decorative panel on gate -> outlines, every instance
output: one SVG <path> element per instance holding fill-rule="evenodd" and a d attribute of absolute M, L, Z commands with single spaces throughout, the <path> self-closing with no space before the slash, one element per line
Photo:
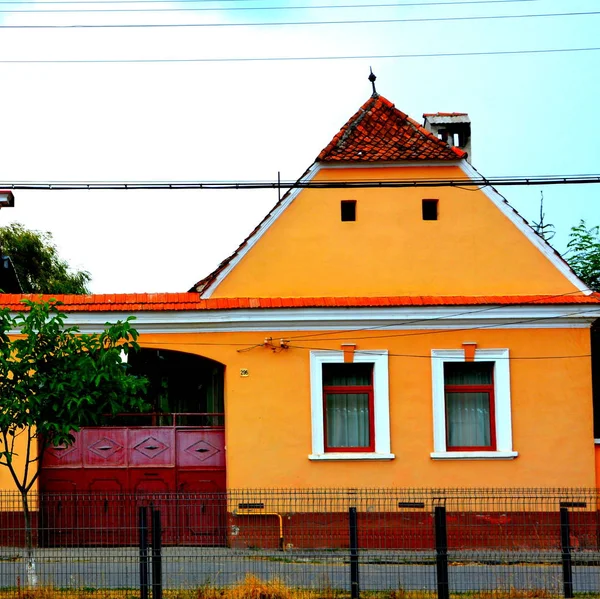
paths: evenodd
<path fill-rule="evenodd" d="M 177 467 L 188 469 L 215 468 L 225 468 L 225 456 L 224 433 L 224 429 L 200 429 L 194 430 L 184 429 L 176 430 L 177 460 Z"/>
<path fill-rule="evenodd" d="M 76 441 L 71 445 L 62 444 L 58 446 L 53 446 L 47 447 L 44 454 L 43 463 L 43 468 L 77 468 L 82 466 L 82 453 L 81 449 L 82 443 L 81 433 L 73 433 Z"/>
<path fill-rule="evenodd" d="M 84 468 L 103 468 L 126 467 L 127 463 L 127 454 L 126 450 L 127 442 L 127 430 L 123 428 L 114 428 L 105 427 L 101 428 L 88 428 L 82 430 L 82 451 Z"/>
<path fill-rule="evenodd" d="M 161 428 L 151 428 L 129 429 L 128 434 L 128 457 L 129 465 L 135 467 L 173 467 L 175 464 L 175 434 L 174 429 L 163 427 Z"/>

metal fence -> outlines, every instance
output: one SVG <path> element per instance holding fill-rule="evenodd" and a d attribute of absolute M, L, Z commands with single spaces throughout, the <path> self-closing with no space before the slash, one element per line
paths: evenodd
<path fill-rule="evenodd" d="M 154 597 L 187 590 L 197 599 L 219 598 L 292 599 L 300 592 L 316 599 L 341 594 L 353 597 L 377 594 L 391 599 L 465 596 L 477 598 L 571 596 L 584 593 L 600 596 L 600 492 L 595 489 L 295 489 L 289 490 L 232 490 L 225 493 L 172 494 L 56 493 L 31 496 L 33 546 L 30 557 L 26 545 L 25 524 L 19 494 L 0 493 L 0 599 L 5 596 L 30 597 L 32 582 L 56 595 L 73 596 L 113 589 L 111 597 Z"/>

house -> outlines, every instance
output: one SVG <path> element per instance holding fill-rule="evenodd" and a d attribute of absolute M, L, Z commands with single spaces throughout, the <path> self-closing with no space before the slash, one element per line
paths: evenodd
<path fill-rule="evenodd" d="M 199 492 L 256 488 L 391 487 L 600 487 L 600 447 L 594 444 L 590 327 L 600 313 L 600 299 L 577 278 L 560 256 L 528 225 L 495 189 L 472 184 L 481 178 L 460 146 L 470 136 L 439 133 L 445 114 L 428 115 L 426 129 L 375 92 L 337 133 L 298 182 L 230 256 L 186 293 L 62 296 L 69 320 L 89 332 L 107 321 L 135 314 L 143 351 L 129 362 L 135 371 L 151 374 L 153 413 L 111 421 L 110 426 L 83 430 L 74 446 L 48 451 L 39 487 L 44 491 L 163 492 Z M 464 114 L 450 113 L 447 124 L 467 125 Z M 17 310 L 20 296 L 4 296 L 4 305 Z M 420 181 L 432 186 L 399 184 Z M 0 485 L 9 486 L 0 470 Z"/>

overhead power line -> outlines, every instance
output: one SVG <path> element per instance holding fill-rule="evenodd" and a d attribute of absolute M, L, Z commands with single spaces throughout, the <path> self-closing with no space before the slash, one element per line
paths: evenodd
<path fill-rule="evenodd" d="M 231 27 L 295 26 L 330 25 L 373 24 L 408 23 L 445 22 L 491 20 L 524 19 L 581 16 L 593 16 L 600 15 L 600 11 L 590 11 L 586 12 L 548 13 L 516 15 L 489 15 L 454 17 L 415 18 L 403 19 L 345 20 L 315 21 L 288 21 L 266 22 L 250 22 L 238 23 L 234 22 L 204 23 L 177 23 L 117 24 L 67 24 L 51 25 L 47 24 L 41 25 L 0 25 L 0 29 L 71 29 L 82 28 L 86 29 L 97 28 L 183 28 L 197 27 L 206 28 L 216 27 L 220 28 Z"/>
<path fill-rule="evenodd" d="M 14 190 L 59 190 L 63 191 L 76 190 L 163 190 L 204 189 L 208 190 L 233 189 L 245 190 L 254 189 L 285 189 L 308 188 L 318 189 L 395 188 L 437 188 L 441 187 L 480 188 L 491 186 L 564 185 L 600 183 L 600 175 L 583 175 L 514 177 L 440 179 L 407 179 L 324 181 L 279 181 L 275 182 L 263 181 L 195 181 L 153 182 L 149 181 L 113 182 L 0 182 L 0 188 Z"/>
<path fill-rule="evenodd" d="M 28 59 L 0 60 L 0 64 L 83 64 L 106 63 L 122 63 L 126 64 L 145 63 L 187 63 L 210 62 L 265 62 L 288 61 L 353 60 L 426 58 L 467 57 L 537 54 L 599 51 L 600 47 L 590 47 L 586 48 L 573 48 L 551 49 L 504 51 L 476 52 L 448 53 L 416 54 L 373 55 L 283 57 L 239 57 L 207 58 L 131 59 L 50 59 L 46 60 Z"/>
<path fill-rule="evenodd" d="M 366 55 L 328 56 L 284 57 L 233 57 L 211 58 L 176 58 L 162 59 L 158 58 L 142 59 L 51 59 L 45 60 L 31 59 L 0 60 L 0 64 L 83 64 L 116 63 L 130 64 L 141 63 L 167 63 L 250 62 L 305 61 L 392 59 L 437 58 L 460 57 L 495 56 L 578 52 L 599 51 L 600 47 L 589 47 L 585 48 L 567 48 L 503 51 L 412 54 Z"/>
<path fill-rule="evenodd" d="M 431 3 L 427 4 L 411 3 L 391 3 L 320 5 L 295 5 L 287 6 L 283 5 L 267 6 L 230 6 L 192 7 L 150 8 L 83 8 L 53 9 L 0 9 L 0 13 L 52 13 L 56 14 L 67 13 L 123 12 L 169 12 L 192 11 L 227 12 L 235 11 L 312 10 L 328 9 L 383 8 L 393 8 L 419 6 L 417 7 L 455 5 L 477 4 L 480 2 L 457 2 L 449 3 Z M 43 5 L 50 4 L 132 4 L 130 0 L 110 0 L 106 2 L 99 0 L 87 0 L 83 2 L 44 2 Z M 133 2 L 158 2 L 162 4 L 169 4 L 169 0 L 133 0 Z M 511 2 L 536 1 L 540 0 L 508 0 Z M 486 4 L 492 2 L 496 3 L 500 0 L 487 0 Z M 255 0 L 230 0 L 235 2 L 244 1 L 257 1 Z M 192 0 L 186 4 L 198 3 L 198 0 Z M 0 2 L 0 5 L 13 3 Z M 39 1 L 33 4 L 40 5 Z"/>
<path fill-rule="evenodd" d="M 390 6 L 405 7 L 431 7 L 462 5 L 499 4 L 533 2 L 538 2 L 544 0 L 473 0 L 469 1 L 431 2 L 422 3 L 416 2 L 391 4 Z M 48 1 L 44 1 L 44 5 L 99 4 L 150 4 L 154 3 L 169 4 L 172 0 L 52 0 Z M 219 4 L 233 2 L 239 3 L 244 2 L 256 2 L 261 0 L 174 0 L 178 4 L 207 3 L 217 3 Z M 36 4 L 40 4 L 39 0 L 0 0 L 0 5 L 9 4 L 25 5 Z M 315 7 L 307 5 L 306 8 L 313 8 Z"/>

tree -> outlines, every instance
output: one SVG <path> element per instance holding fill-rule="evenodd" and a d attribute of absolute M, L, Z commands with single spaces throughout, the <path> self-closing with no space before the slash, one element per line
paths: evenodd
<path fill-rule="evenodd" d="M 28 293 L 63 294 L 85 294 L 89 293 L 88 285 L 91 279 L 90 273 L 83 271 L 71 270 L 67 262 L 58 256 L 58 251 L 52 240 L 52 233 L 28 230 L 20 223 L 14 223 L 4 227 L 0 227 L 0 246 L 3 255 L 10 256 L 23 292 Z"/>
<path fill-rule="evenodd" d="M 577 275 L 587 286 L 596 291 L 600 291 L 600 227 L 594 226 L 588 228 L 584 220 L 581 220 L 579 225 L 572 227 L 567 245 L 567 251 L 564 257 L 573 270 Z"/>
<path fill-rule="evenodd" d="M 146 380 L 129 374 L 121 356 L 137 349 L 138 332 L 131 326 L 132 317 L 109 325 L 99 334 L 81 334 L 76 326 L 66 326 L 66 313 L 59 311 L 57 300 L 35 302 L 24 300 L 24 312 L 14 314 L 7 309 L 0 310 L 0 464 L 8 468 L 20 494 L 24 516 L 27 551 L 27 570 L 29 585 L 37 584 L 28 495 L 39 475 L 45 451 L 49 446 L 71 446 L 75 440 L 73 433 L 79 431 L 80 427 L 98 424 L 105 414 L 140 411 L 146 408 L 143 397 L 147 384 Z M 9 332 L 19 334 L 10 339 Z"/>

